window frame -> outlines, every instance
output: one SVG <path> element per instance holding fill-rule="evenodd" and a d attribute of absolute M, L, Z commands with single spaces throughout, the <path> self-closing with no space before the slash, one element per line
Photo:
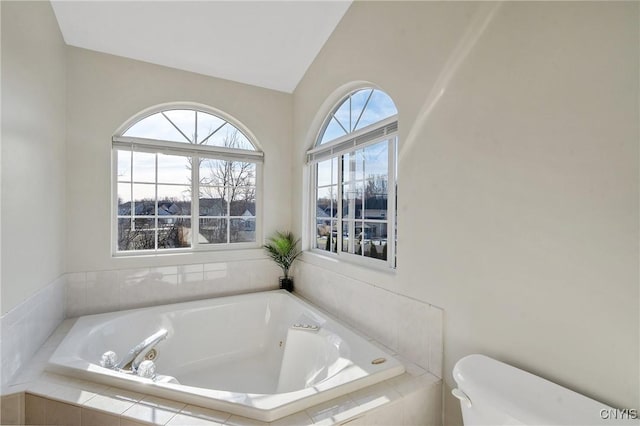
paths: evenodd
<path fill-rule="evenodd" d="M 389 117 L 323 144 L 318 143 L 326 127 L 326 121 L 332 118 L 335 107 L 325 120 L 316 140 L 317 144 L 311 149 L 307 151 L 307 164 L 310 169 L 309 189 L 310 201 L 308 233 L 310 243 L 310 252 L 335 259 L 339 259 L 362 266 L 395 272 L 397 268 L 397 186 L 398 114 Z M 342 251 L 343 219 L 339 213 L 335 218 L 336 223 L 337 239 L 336 252 L 316 248 L 317 230 L 316 211 L 318 192 L 318 162 L 336 158 L 338 166 L 336 184 L 338 192 L 336 196 L 338 203 L 337 212 L 343 211 L 343 188 L 344 182 L 340 165 L 344 155 L 379 143 L 388 140 L 388 147 L 387 220 L 387 259 L 383 261 L 366 256 Z M 356 220 L 367 221 L 365 218 Z M 343 101 L 338 103 L 339 108 Z"/>
<path fill-rule="evenodd" d="M 263 170 L 264 154 L 252 133 L 236 120 L 219 111 L 199 106 L 180 104 L 171 104 L 155 107 L 137 115 L 121 126 L 112 138 L 111 151 L 111 211 L 110 215 L 111 227 L 111 249 L 112 257 L 158 256 L 176 254 L 227 251 L 261 248 L 263 242 L 262 228 L 263 222 Z M 117 151 L 123 149 L 138 152 L 184 156 L 192 158 L 192 164 L 199 164 L 200 159 L 211 159 L 227 161 L 243 161 L 255 164 L 255 242 L 198 243 L 197 237 L 200 224 L 199 196 L 191 196 L 191 212 L 190 217 L 192 238 L 191 247 L 146 249 L 142 250 L 118 250 L 118 243 L 118 169 Z M 225 121 L 234 127 L 246 137 L 255 149 L 254 151 L 230 148 L 127 136 L 121 136 L 133 125 L 158 112 L 172 110 L 190 110 L 213 115 Z M 191 194 L 200 194 L 200 167 L 191 167 Z M 228 220 L 227 235 L 229 236 L 231 220 L 238 217 L 229 214 L 223 217 Z M 147 217 L 155 219 L 159 218 L 158 211 L 158 201 L 156 196 L 155 214 Z M 157 177 L 157 163 L 155 185 L 159 185 Z M 130 214 L 132 220 L 136 218 L 135 214 Z"/>

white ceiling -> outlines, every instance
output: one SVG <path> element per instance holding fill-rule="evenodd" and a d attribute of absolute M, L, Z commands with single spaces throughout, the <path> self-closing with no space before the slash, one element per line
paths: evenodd
<path fill-rule="evenodd" d="M 65 43 L 70 45 L 258 86 L 291 93 L 294 89 L 350 5 L 352 0 L 327 1 L 83 1 L 51 0 Z"/>

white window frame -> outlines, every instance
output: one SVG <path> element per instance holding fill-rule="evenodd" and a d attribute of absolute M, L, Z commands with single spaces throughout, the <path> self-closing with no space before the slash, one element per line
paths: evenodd
<path fill-rule="evenodd" d="M 397 114 L 326 143 L 316 146 L 307 152 L 307 164 L 310 169 L 309 189 L 310 199 L 309 230 L 310 251 L 313 253 L 346 261 L 368 267 L 389 269 L 393 270 L 397 269 L 396 258 L 397 245 L 396 241 L 397 226 L 396 219 L 397 211 L 396 194 L 397 180 L 398 118 Z M 342 251 L 343 235 L 341 212 L 343 211 L 343 198 L 342 194 L 343 180 L 341 162 L 342 155 L 385 141 L 389 142 L 388 153 L 388 177 L 387 210 L 388 214 L 387 223 L 387 257 L 386 261 Z M 336 220 L 337 234 L 337 248 L 335 253 L 330 251 L 320 249 L 316 247 L 317 229 L 316 217 L 318 162 L 325 161 L 334 158 L 338 158 L 337 185 L 338 190 L 337 199 L 338 203 Z M 322 126 L 321 136 L 326 126 Z"/>
<path fill-rule="evenodd" d="M 263 197 L 262 171 L 264 159 L 264 153 L 260 151 L 253 135 L 235 120 L 220 112 L 209 109 L 180 104 L 171 104 L 149 110 L 124 124 L 112 138 L 111 179 L 112 194 L 111 201 L 111 244 L 113 257 L 124 257 L 222 251 L 261 248 L 263 243 L 262 223 Z M 213 243 L 203 244 L 198 242 L 199 228 L 199 196 L 192 196 L 190 217 L 192 238 L 191 247 L 118 251 L 118 183 L 117 170 L 118 164 L 116 152 L 120 149 L 142 152 L 186 156 L 192 156 L 192 164 L 199 164 L 200 159 L 208 159 L 253 162 L 256 168 L 255 185 L 255 242 L 221 243 Z M 239 130 L 257 150 L 253 151 L 221 147 L 125 136 L 121 135 L 133 125 L 159 111 L 179 110 L 191 110 L 211 114 L 227 122 Z M 200 183 L 199 167 L 191 167 L 191 194 L 199 194 Z M 237 217 L 228 215 L 223 217 L 229 220 L 227 228 L 227 241 L 229 241 L 230 221 Z M 147 217 L 158 220 L 157 201 L 155 215 Z"/>

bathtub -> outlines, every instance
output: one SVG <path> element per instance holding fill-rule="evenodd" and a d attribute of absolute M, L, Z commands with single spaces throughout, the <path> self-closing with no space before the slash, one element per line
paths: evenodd
<path fill-rule="evenodd" d="M 297 297 L 283 290 L 279 290 L 80 317 L 50 358 L 47 369 L 55 372 L 256 419 L 269 422 L 403 373 L 404 366 L 386 352 Z M 149 379 L 99 366 L 102 354 L 110 350 L 122 357 L 133 347 L 162 328 L 168 330 L 168 337 L 156 344 L 156 378 Z"/>

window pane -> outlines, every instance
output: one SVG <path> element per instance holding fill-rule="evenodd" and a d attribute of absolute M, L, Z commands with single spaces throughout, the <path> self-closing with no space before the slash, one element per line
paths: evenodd
<path fill-rule="evenodd" d="M 230 172 L 227 161 L 211 159 L 202 159 L 200 162 L 199 169 L 200 185 L 225 186 L 227 180 L 230 175 Z"/>
<path fill-rule="evenodd" d="M 334 253 L 337 252 L 338 240 L 338 233 L 337 224 L 338 224 L 337 220 L 332 220 L 331 223 L 331 238 L 329 243 L 328 241 L 328 245 L 324 248 Z"/>
<path fill-rule="evenodd" d="M 256 164 L 254 163 L 235 161 L 237 162 L 231 162 L 231 186 L 256 186 Z"/>
<path fill-rule="evenodd" d="M 242 187 L 240 188 L 230 188 L 230 192 L 229 197 L 231 198 L 230 203 L 230 216 L 255 216 L 256 211 L 255 206 L 255 188 L 249 187 Z"/>
<path fill-rule="evenodd" d="M 255 149 L 242 132 L 241 132 L 235 127 L 229 123 L 227 123 L 210 137 L 206 140 L 205 144 L 211 146 L 225 147 L 239 149 L 255 151 Z"/>
<path fill-rule="evenodd" d="M 179 132 L 183 133 L 188 139 L 192 144 L 195 139 L 195 111 L 191 110 L 171 110 L 169 111 L 165 111 L 166 118 L 181 131 Z"/>
<path fill-rule="evenodd" d="M 200 216 L 227 216 L 228 213 L 225 188 L 217 187 L 201 187 L 200 189 L 199 212 Z"/>
<path fill-rule="evenodd" d="M 320 145 L 321 144 L 331 141 L 346 134 L 345 130 L 340 126 L 334 117 L 332 117 L 327 126 L 320 141 Z"/>
<path fill-rule="evenodd" d="M 352 253 L 359 253 L 360 248 L 360 244 L 359 235 L 361 227 L 361 222 L 351 221 L 342 221 L 342 228 L 343 229 L 342 236 L 342 251 Z"/>
<path fill-rule="evenodd" d="M 338 108 L 334 114 L 334 117 L 349 133 L 352 129 L 351 116 L 351 101 L 348 97 Z"/>
<path fill-rule="evenodd" d="M 200 143 L 204 140 L 210 137 L 212 133 L 222 126 L 225 122 L 225 120 L 207 113 L 199 112 L 197 114 L 197 121 L 198 143 Z"/>
<path fill-rule="evenodd" d="M 169 185 L 158 185 L 158 216 L 171 215 L 189 215 L 191 212 L 191 189 L 189 186 Z"/>
<path fill-rule="evenodd" d="M 122 251 L 125 250 L 131 250 L 130 246 L 130 242 L 131 218 L 119 218 L 117 221 L 118 229 L 117 233 L 118 239 L 118 250 Z"/>
<path fill-rule="evenodd" d="M 332 159 L 331 159 L 317 163 L 317 168 L 318 172 L 317 173 L 318 177 L 317 178 L 317 186 L 326 186 L 332 184 Z"/>
<path fill-rule="evenodd" d="M 236 129 L 237 132 L 235 144 L 232 147 L 240 149 L 249 150 L 255 150 L 255 148 L 250 142 L 246 136 L 243 133 Z"/>
<path fill-rule="evenodd" d="M 153 184 L 134 184 L 133 187 L 134 215 L 155 215 L 155 196 L 156 186 Z"/>
<path fill-rule="evenodd" d="M 228 194 L 229 188 L 222 186 L 209 186 L 201 185 L 199 188 L 199 194 L 201 198 L 210 199 L 220 199 L 225 201 L 229 198 Z"/>
<path fill-rule="evenodd" d="M 389 161 L 388 156 L 388 141 L 384 141 L 364 148 L 363 157 L 366 173 L 365 177 L 368 178 L 372 176 L 388 175 L 388 165 Z"/>
<path fill-rule="evenodd" d="M 364 255 L 370 257 L 382 259 L 384 246 L 387 241 L 387 223 L 365 222 L 363 231 L 362 232 L 365 250 Z M 385 260 L 386 258 L 386 252 L 385 255 Z"/>
<path fill-rule="evenodd" d="M 364 114 L 365 105 L 369 97 L 372 93 L 373 89 L 369 89 L 365 90 L 362 90 L 355 93 L 351 96 L 351 114 L 352 130 L 354 130 Z M 358 126 L 359 128 L 363 126 Z"/>
<path fill-rule="evenodd" d="M 336 217 L 338 205 L 337 200 L 337 186 L 329 186 L 331 187 L 318 188 L 317 193 L 317 204 L 316 202 L 317 210 L 316 215 L 319 217 Z"/>
<path fill-rule="evenodd" d="M 337 222 L 334 220 L 318 218 L 316 220 L 316 243 L 315 247 L 319 249 L 334 252 L 336 251 L 337 243 L 337 227 L 336 229 Z"/>
<path fill-rule="evenodd" d="M 343 217 L 348 218 L 362 218 L 363 182 L 354 182 L 343 185 Z"/>
<path fill-rule="evenodd" d="M 385 93 L 375 89 L 370 100 L 355 130 L 362 128 L 397 114 L 397 110 L 391 98 Z"/>
<path fill-rule="evenodd" d="M 127 136 L 144 138 L 189 143 L 172 124 L 160 113 L 156 113 L 138 122 L 128 129 L 123 135 Z"/>
<path fill-rule="evenodd" d="M 158 248 L 182 248 L 191 246 L 191 220 L 187 218 L 158 218 Z"/>
<path fill-rule="evenodd" d="M 131 215 L 131 183 L 124 183 L 126 184 L 119 183 L 117 186 L 117 215 Z"/>
<path fill-rule="evenodd" d="M 230 231 L 230 243 L 243 242 L 255 242 L 255 218 L 243 218 L 241 219 L 231 219 L 230 222 L 231 226 Z"/>
<path fill-rule="evenodd" d="M 136 182 L 149 182 L 153 183 L 156 181 L 155 164 L 155 160 L 156 154 L 139 152 L 133 152 L 133 180 Z"/>
<path fill-rule="evenodd" d="M 191 157 L 172 155 L 158 154 L 158 183 L 172 183 L 189 185 L 191 181 Z"/>
<path fill-rule="evenodd" d="M 208 159 L 202 159 L 200 166 L 200 182 L 202 185 L 239 187 L 240 186 L 256 186 L 256 164 L 245 162 Z"/>
<path fill-rule="evenodd" d="M 116 150 L 117 162 L 117 181 L 131 181 L 131 150 Z"/>
<path fill-rule="evenodd" d="M 379 178 L 374 178 L 368 179 L 365 183 L 365 208 L 363 213 L 365 219 L 376 219 L 385 220 L 388 216 L 387 182 L 386 178 L 381 177 Z"/>
<path fill-rule="evenodd" d="M 212 244 L 227 243 L 227 219 L 205 219 L 201 218 L 199 222 L 199 234 L 198 239 L 200 244 Z"/>
<path fill-rule="evenodd" d="M 369 241 L 367 237 L 368 233 L 363 232 L 363 223 L 360 221 L 356 221 L 354 224 L 354 231 L 355 245 L 354 249 L 355 249 L 354 253 L 359 255 L 363 255 L 363 248 L 365 248 Z"/>
<path fill-rule="evenodd" d="M 364 150 L 357 150 L 355 153 L 355 179 L 360 180 L 364 179 Z M 352 163 L 351 168 L 352 171 L 354 166 L 354 165 Z"/>
<path fill-rule="evenodd" d="M 380 245 L 377 245 L 376 248 L 377 254 L 379 259 L 387 261 L 388 257 L 388 242 L 385 240 L 380 243 Z"/>
<path fill-rule="evenodd" d="M 363 150 L 358 150 L 358 151 L 346 154 L 342 156 L 342 160 L 343 180 L 347 182 L 355 180 L 360 180 L 364 179 L 364 155 Z"/>
<path fill-rule="evenodd" d="M 134 219 L 132 228 L 130 219 L 118 219 L 118 246 L 119 250 L 140 250 L 155 249 L 155 231 L 154 227 L 155 221 L 154 219 Z"/>

